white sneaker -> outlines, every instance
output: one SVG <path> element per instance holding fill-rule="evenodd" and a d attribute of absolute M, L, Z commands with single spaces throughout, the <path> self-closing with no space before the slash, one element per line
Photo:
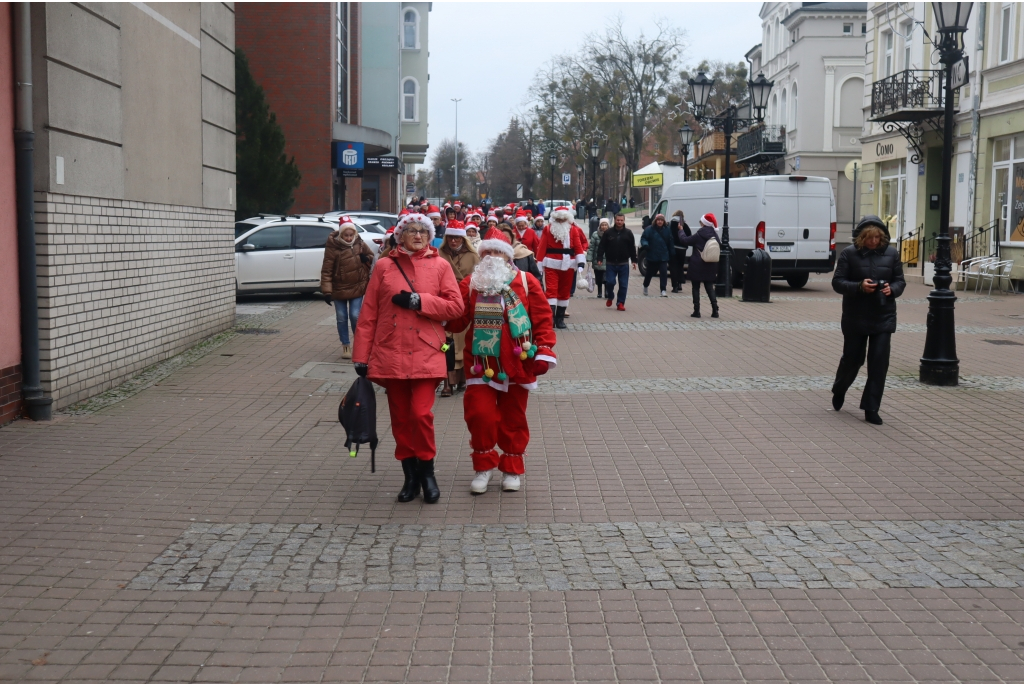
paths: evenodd
<path fill-rule="evenodd" d="M 502 482 L 502 491 L 511 492 L 519 491 L 520 487 L 520 478 L 518 475 L 505 473 Z"/>
<path fill-rule="evenodd" d="M 470 490 L 473 495 L 477 495 L 486 493 L 493 470 L 489 470 L 487 471 L 477 471 L 476 475 L 471 484 Z"/>
<path fill-rule="evenodd" d="M 664 290 L 662 290 L 661 293 L 661 297 L 663 297 L 667 298 L 668 296 L 667 292 Z"/>
<path fill-rule="evenodd" d="M 644 287 L 643 290 L 643 294 L 644 296 L 648 296 L 648 287 Z"/>

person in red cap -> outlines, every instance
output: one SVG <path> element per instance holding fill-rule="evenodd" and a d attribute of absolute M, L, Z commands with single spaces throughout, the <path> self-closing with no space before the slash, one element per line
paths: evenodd
<path fill-rule="evenodd" d="M 466 330 L 465 358 L 468 379 L 464 402 L 464 414 L 469 431 L 475 475 L 470 490 L 473 495 L 485 494 L 495 467 L 504 474 L 501 487 L 505 491 L 517 491 L 521 488 L 520 477 L 525 471 L 525 460 L 530 434 L 526 413 L 529 391 L 537 387 L 537 378 L 558 362 L 553 350 L 556 340 L 549 307 L 539 281 L 533 276 L 517 268 L 513 261 L 513 247 L 503 232 L 495 230 L 490 237 L 480 243 L 480 262 L 471 275 L 463 279 L 459 285 L 465 310 L 461 316 L 447 322 L 446 329 L 451 332 Z"/>
<path fill-rule="evenodd" d="M 527 248 L 536 254 L 539 242 L 537 235 L 529 226 L 533 218 L 529 212 L 522 210 L 516 213 L 514 229 L 518 240 Z"/>
<path fill-rule="evenodd" d="M 435 230 L 435 238 L 444 238 L 445 227 L 440 208 L 430 205 L 424 213 L 431 219 Z"/>
<path fill-rule="evenodd" d="M 715 283 L 718 277 L 719 261 L 716 254 L 714 261 L 704 260 L 704 253 L 709 242 L 713 241 L 720 244 L 717 232 L 717 221 L 714 213 L 706 213 L 700 219 L 701 228 L 691 236 L 686 236 L 680 228 L 679 233 L 680 244 L 694 247 L 689 264 L 689 277 L 692 283 L 692 293 L 694 310 L 690 317 L 700 318 L 700 288 L 702 283 L 712 307 L 711 318 L 719 318 L 719 309 L 715 291 Z"/>
<path fill-rule="evenodd" d="M 573 215 L 569 208 L 562 206 L 551 212 L 551 220 L 542 233 L 536 253 L 545 282 L 547 297 L 553 313 L 556 328 L 565 329 L 564 317 L 577 271 L 582 272 L 585 267 L 586 248 L 581 240 L 582 231 L 578 229 L 574 231 Z"/>

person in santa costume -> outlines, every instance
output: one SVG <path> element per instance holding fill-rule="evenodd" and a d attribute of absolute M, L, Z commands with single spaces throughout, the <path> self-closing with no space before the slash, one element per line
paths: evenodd
<path fill-rule="evenodd" d="M 530 228 L 532 217 L 530 213 L 524 210 L 522 210 L 516 213 L 514 228 L 518 240 L 527 248 L 536 254 L 539 241 L 537 234 Z"/>
<path fill-rule="evenodd" d="M 547 298 L 554 316 L 555 328 L 565 329 L 564 317 L 577 273 L 585 270 L 586 256 L 586 247 L 581 229 L 573 230 L 573 215 L 569 208 L 562 206 L 552 211 L 550 223 L 546 226 L 541 236 L 536 254 L 545 282 Z"/>
<path fill-rule="evenodd" d="M 461 316 L 447 322 L 446 331 L 466 331 L 465 358 L 468 383 L 464 399 L 464 414 L 469 431 L 475 475 L 470 490 L 476 495 L 485 493 L 495 468 L 504 473 L 501 488 L 505 491 L 519 491 L 529 439 L 529 426 L 526 415 L 529 391 L 537 387 L 537 378 L 558 362 L 553 350 L 556 341 L 549 305 L 539 282 L 535 277 L 517 268 L 513 262 L 513 247 L 502 232 L 494 231 L 493 236 L 480 243 L 480 262 L 472 274 L 459 283 L 465 311 Z"/>

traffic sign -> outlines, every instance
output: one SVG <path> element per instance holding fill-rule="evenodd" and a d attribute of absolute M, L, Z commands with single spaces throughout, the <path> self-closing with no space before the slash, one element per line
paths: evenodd
<path fill-rule="evenodd" d="M 952 65 L 951 72 L 952 72 L 950 81 L 952 89 L 956 90 L 969 83 L 969 69 L 968 56 L 965 54 L 960 60 Z"/>
<path fill-rule="evenodd" d="M 406 186 L 406 193 L 409 194 L 414 194 L 416 191 L 416 187 L 415 183 L 408 183 Z"/>
<path fill-rule="evenodd" d="M 562 176 L 562 182 L 563 186 L 567 186 L 571 185 L 571 174 L 569 173 L 563 173 Z"/>
<path fill-rule="evenodd" d="M 516 195 L 517 199 L 522 199 L 523 197 L 523 184 L 517 184 L 516 189 Z"/>

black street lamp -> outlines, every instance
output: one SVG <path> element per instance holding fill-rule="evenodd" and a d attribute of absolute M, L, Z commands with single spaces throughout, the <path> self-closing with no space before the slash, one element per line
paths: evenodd
<path fill-rule="evenodd" d="M 940 220 L 933 281 L 935 287 L 928 295 L 929 307 L 924 353 L 920 360 L 919 375 L 920 383 L 944 386 L 958 386 L 959 362 L 956 353 L 954 314 L 955 295 L 949 288 L 952 282 L 949 225 L 952 165 L 954 113 L 953 102 L 954 88 L 952 81 L 954 64 L 967 59 L 961 47 L 962 35 L 966 30 L 972 7 L 970 2 L 932 2 L 937 28 L 936 48 L 940 51 L 940 61 L 944 66 L 944 110 Z"/>
<path fill-rule="evenodd" d="M 774 84 L 766 79 L 762 73 L 754 80 L 748 81 L 752 118 L 740 118 L 736 105 L 729 105 L 722 115 L 716 116 L 705 113 L 715 80 L 707 77 L 703 72 L 699 72 L 697 78 L 688 80 L 693 98 L 692 109 L 695 117 L 705 128 L 722 129 L 725 139 L 725 166 L 723 215 L 721 239 L 722 248 L 716 292 L 717 296 L 732 297 L 732 251 L 729 240 L 729 188 L 731 148 L 731 138 L 737 127 L 748 127 L 763 120 L 769 93 Z"/>
<path fill-rule="evenodd" d="M 549 161 L 551 168 L 551 174 L 550 193 L 548 201 L 549 203 L 553 202 L 554 194 L 554 181 L 555 167 L 558 161 L 558 156 L 553 150 L 549 156 Z"/>
<path fill-rule="evenodd" d="M 687 167 L 689 151 L 689 147 L 693 140 L 694 132 L 690 126 L 687 124 L 678 130 L 680 137 L 680 151 L 682 159 L 682 164 L 684 168 L 684 182 L 688 180 L 688 167 Z"/>
<path fill-rule="evenodd" d="M 576 165 L 577 175 L 577 197 L 581 197 L 585 190 L 583 179 L 584 172 L 585 168 L 581 162 Z"/>
<path fill-rule="evenodd" d="M 602 160 L 599 165 L 602 172 L 602 204 L 607 206 L 606 172 L 608 165 L 607 160 Z"/>
<path fill-rule="evenodd" d="M 592 190 L 591 197 L 592 199 L 596 198 L 596 173 L 598 161 L 597 158 L 600 148 L 598 142 L 595 140 L 590 147 L 593 168 L 592 177 Z"/>

